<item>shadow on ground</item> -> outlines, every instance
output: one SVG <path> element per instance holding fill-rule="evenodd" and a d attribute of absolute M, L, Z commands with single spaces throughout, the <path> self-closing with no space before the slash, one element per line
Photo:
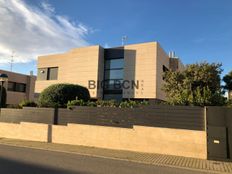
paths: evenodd
<path fill-rule="evenodd" d="M 88 173 L 80 171 L 70 171 L 57 168 L 51 168 L 44 166 L 37 165 L 28 163 L 21 162 L 16 160 L 8 159 L 0 157 L 0 173 L 3 174 L 41 174 L 91 174 L 89 173 Z"/>

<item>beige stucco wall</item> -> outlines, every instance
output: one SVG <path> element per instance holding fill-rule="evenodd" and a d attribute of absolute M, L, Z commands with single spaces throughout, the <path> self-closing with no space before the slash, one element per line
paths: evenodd
<path fill-rule="evenodd" d="M 123 98 L 146 98 L 151 99 L 155 98 L 165 100 L 166 98 L 165 94 L 162 90 L 162 86 L 164 82 L 163 79 L 163 64 L 169 69 L 169 57 L 157 42 L 150 42 L 146 43 L 130 45 L 127 45 L 123 48 L 125 49 L 124 56 L 125 63 L 124 72 L 124 80 L 139 80 L 139 89 L 123 89 Z"/>
<path fill-rule="evenodd" d="M 125 60 L 124 69 L 124 80 L 126 80 L 133 81 L 131 80 L 139 81 L 139 89 L 124 89 L 123 92 L 123 97 L 126 98 L 156 98 L 156 66 L 156 59 L 157 43 L 155 42 L 150 42 L 148 43 L 137 44 L 131 45 L 125 45 L 124 48 L 124 62 Z"/>
<path fill-rule="evenodd" d="M 34 95 L 35 85 L 36 77 L 32 75 L 26 75 L 13 72 L 6 71 L 4 70 L 0 70 L 0 73 L 3 73 L 8 75 L 8 81 L 11 82 L 23 83 L 26 84 L 26 92 L 25 92 L 7 91 L 7 104 L 14 105 L 16 105 L 20 102 L 25 99 L 30 100 L 34 100 Z M 7 89 L 8 82 L 7 84 L 7 81 L 4 85 L 5 88 Z"/>
<path fill-rule="evenodd" d="M 83 86 L 88 87 L 88 80 L 92 80 L 96 81 L 100 78 L 99 75 L 98 70 L 98 65 L 101 66 L 99 63 L 103 58 L 99 56 L 103 56 L 102 53 L 102 48 L 99 46 L 91 46 L 89 47 L 77 48 L 70 51 L 64 54 L 50 55 L 46 56 L 42 56 L 38 58 L 38 68 L 57 67 L 58 67 L 58 80 L 37 80 L 36 83 L 35 91 L 36 93 L 40 93 L 41 91 L 47 87 L 52 84 L 61 83 L 69 83 L 78 84 Z M 89 91 L 92 98 L 96 98 L 99 97 L 97 93 L 97 89 L 90 89 Z"/>
<path fill-rule="evenodd" d="M 105 126 L 99 126 L 75 124 L 68 124 L 67 126 L 53 125 L 51 127 L 51 131 L 48 130 L 48 125 L 35 123 L 26 123 L 22 122 L 21 124 L 5 123 L 0 123 L 0 137 L 37 141 L 47 142 L 51 138 L 52 142 L 56 143 L 87 146 L 103 148 L 134 151 L 152 153 L 156 153 L 174 155 L 206 159 L 207 155 L 206 144 L 206 131 L 199 131 L 179 129 L 163 128 L 154 127 L 134 126 L 133 129 L 109 127 Z"/>
<path fill-rule="evenodd" d="M 154 127 L 134 126 L 134 129 L 117 128 L 102 126 L 83 125 L 77 124 L 68 124 L 68 126 L 53 126 L 52 135 L 52 142 L 57 143 L 88 146 L 121 150 L 125 150 L 142 152 L 155 153 L 174 155 L 206 159 L 207 150 L 206 149 L 206 131 L 198 131 L 179 129 L 162 128 Z"/>
<path fill-rule="evenodd" d="M 31 123 L 21 122 L 20 124 L 8 123 L 2 123 L 1 121 L 0 126 L 0 137 L 16 139 L 28 140 L 32 141 L 36 141 L 47 142 L 48 138 L 48 125 L 46 124 L 35 123 Z"/>

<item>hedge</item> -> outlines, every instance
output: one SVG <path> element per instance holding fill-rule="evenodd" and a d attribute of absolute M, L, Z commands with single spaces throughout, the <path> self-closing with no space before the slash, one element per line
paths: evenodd
<path fill-rule="evenodd" d="M 84 101 L 88 101 L 90 99 L 90 95 L 88 89 L 82 86 L 73 84 L 55 84 L 48 87 L 42 91 L 39 97 L 38 103 L 40 107 L 66 107 L 68 102 L 69 101 L 73 100 L 80 99 Z"/>

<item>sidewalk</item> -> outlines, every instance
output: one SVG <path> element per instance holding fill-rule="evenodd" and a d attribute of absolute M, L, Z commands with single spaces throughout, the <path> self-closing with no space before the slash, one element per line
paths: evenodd
<path fill-rule="evenodd" d="M 81 146 L 67 145 L 48 143 L 36 142 L 10 139 L 0 138 L 0 144 L 3 144 L 12 146 L 27 147 L 31 148 L 47 150 L 54 151 L 69 153 L 79 154 L 91 156 L 107 158 L 137 162 L 141 163 L 158 165 L 161 166 L 167 166 L 183 168 L 205 171 L 212 173 L 232 173 L 232 162 L 225 162 L 213 161 L 191 158 L 183 157 L 167 155 L 155 154 L 142 153 L 125 151 L 113 150 L 97 148 Z"/>

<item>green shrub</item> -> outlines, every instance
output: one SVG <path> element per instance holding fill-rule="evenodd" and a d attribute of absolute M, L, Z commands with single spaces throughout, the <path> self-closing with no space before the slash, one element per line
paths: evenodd
<path fill-rule="evenodd" d="M 97 102 L 96 100 L 96 105 L 99 107 L 118 107 L 119 105 L 119 103 L 114 100 L 98 100 Z"/>
<path fill-rule="evenodd" d="M 128 100 L 120 102 L 120 103 L 114 100 L 100 100 L 93 102 L 95 101 L 88 101 L 86 102 L 82 100 L 72 100 L 67 103 L 67 108 L 69 109 L 73 109 L 73 107 L 78 106 L 82 106 L 99 107 L 112 107 L 129 108 L 133 108 L 138 107 L 144 105 L 149 105 L 149 102 L 147 101 L 138 101 Z"/>
<path fill-rule="evenodd" d="M 77 100 L 75 99 L 86 101 L 88 101 L 90 98 L 89 92 L 87 88 L 78 85 L 72 84 L 54 84 L 56 85 L 52 85 L 43 90 L 39 97 L 39 106 L 44 107 L 66 107 L 68 102 L 68 101 Z"/>
<path fill-rule="evenodd" d="M 144 100 L 140 102 L 139 101 L 139 105 L 144 105 L 145 106 L 149 105 L 149 102 L 145 100 Z"/>
<path fill-rule="evenodd" d="M 133 108 L 145 105 L 149 105 L 149 102 L 144 100 L 145 101 L 140 101 L 126 100 L 127 101 L 122 101 L 119 105 L 120 108 Z"/>
<path fill-rule="evenodd" d="M 98 106 L 97 105 L 97 103 L 93 101 L 89 101 L 88 103 L 87 101 L 87 106 L 94 107 Z"/>
<path fill-rule="evenodd" d="M 2 87 L 2 91 L 1 100 L 0 107 L 2 108 L 6 107 L 6 101 L 7 95 L 5 87 Z M 0 90 L 0 92 L 1 92 L 1 91 Z"/>
<path fill-rule="evenodd" d="M 72 109 L 74 106 L 87 106 L 87 102 L 85 102 L 85 101 L 81 99 L 82 100 L 76 100 L 68 101 L 67 106 L 68 109 Z"/>
<path fill-rule="evenodd" d="M 121 108 L 131 108 L 138 107 L 138 102 L 130 100 L 126 101 L 122 101 L 119 106 Z"/>
<path fill-rule="evenodd" d="M 26 100 L 22 100 L 19 104 L 19 108 L 28 107 L 37 107 L 37 103 L 33 102 L 35 101 Z"/>

